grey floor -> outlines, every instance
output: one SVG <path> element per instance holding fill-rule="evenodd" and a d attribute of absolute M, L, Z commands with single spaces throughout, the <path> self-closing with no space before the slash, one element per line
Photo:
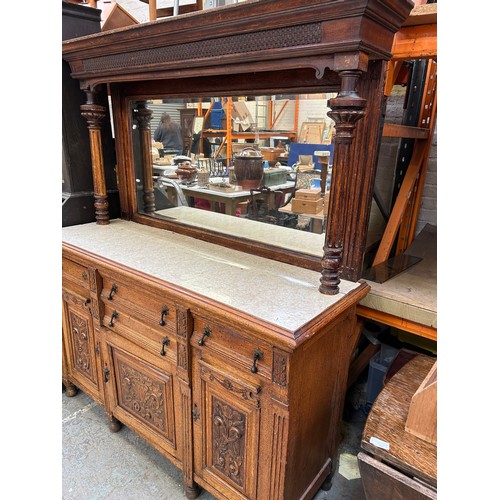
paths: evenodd
<path fill-rule="evenodd" d="M 181 471 L 124 425 L 119 432 L 111 433 L 108 428 L 107 419 L 102 408 L 81 391 L 74 397 L 67 397 L 63 390 L 62 400 L 62 500 L 96 500 L 100 499 L 121 500 L 184 500 Z M 320 490 L 313 500 L 339 499 L 365 500 L 356 460 L 366 412 L 353 409 L 343 421 L 343 439 L 339 451 L 339 457 L 332 487 L 328 492 Z M 198 499 L 203 500 L 213 500 L 214 496 L 203 490 Z M 345 403 L 349 409 L 351 404 Z"/>

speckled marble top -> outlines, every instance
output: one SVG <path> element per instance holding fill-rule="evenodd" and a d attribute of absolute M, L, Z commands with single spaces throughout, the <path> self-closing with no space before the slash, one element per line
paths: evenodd
<path fill-rule="evenodd" d="M 86 224 L 62 228 L 62 238 L 64 242 L 149 275 L 205 296 L 284 329 L 294 331 L 342 299 L 344 295 L 361 285 L 352 282 L 342 281 L 339 295 L 324 295 L 318 291 L 320 273 L 237 251 L 161 229 L 154 228 L 117 218 L 107 225 Z"/>

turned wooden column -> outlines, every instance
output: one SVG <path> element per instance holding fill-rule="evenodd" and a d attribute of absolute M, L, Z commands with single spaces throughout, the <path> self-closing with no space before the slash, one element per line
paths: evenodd
<path fill-rule="evenodd" d="M 347 216 L 350 207 L 349 193 L 356 180 L 351 174 L 350 170 L 353 160 L 352 142 L 357 121 L 365 115 L 366 100 L 359 96 L 357 92 L 357 83 L 363 71 L 356 69 L 339 71 L 341 79 L 341 90 L 336 97 L 329 100 L 328 105 L 331 109 L 327 114 L 335 123 L 336 131 L 330 196 L 322 264 L 322 274 L 320 280 L 320 292 L 333 295 L 339 292 L 340 277 L 344 248 L 344 238 Z"/>
<path fill-rule="evenodd" d="M 80 106 L 81 114 L 87 121 L 90 138 L 91 157 L 94 189 L 94 203 L 96 219 L 96 223 L 102 225 L 109 224 L 109 206 L 107 196 L 102 145 L 102 138 L 101 134 L 102 128 L 102 122 L 106 115 L 105 107 L 95 103 L 95 95 L 94 91 L 86 90 L 87 103 Z"/>
<path fill-rule="evenodd" d="M 138 124 L 140 137 L 140 153 L 143 176 L 143 191 L 144 211 L 147 213 L 155 213 L 155 204 L 153 178 L 153 170 L 151 150 L 152 145 L 151 140 L 151 136 L 150 123 L 153 115 L 153 111 L 147 108 L 147 103 L 143 101 L 138 103 L 137 109 L 135 112 L 135 118 Z"/>

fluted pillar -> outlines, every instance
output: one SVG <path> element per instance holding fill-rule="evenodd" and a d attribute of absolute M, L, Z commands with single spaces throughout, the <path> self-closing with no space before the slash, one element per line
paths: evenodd
<path fill-rule="evenodd" d="M 326 114 L 334 120 L 336 129 L 331 188 L 330 192 L 329 207 L 325 236 L 324 253 L 322 261 L 322 274 L 320 280 L 320 292 L 333 295 L 339 293 L 339 288 L 344 248 L 344 238 L 347 214 L 349 209 L 349 193 L 352 185 L 356 181 L 350 173 L 350 166 L 353 162 L 352 142 L 357 121 L 365 115 L 366 100 L 358 95 L 356 87 L 362 71 L 358 70 L 347 70 L 338 72 L 341 78 L 341 89 L 337 96 L 329 100 L 328 105 L 331 110 Z"/>
<path fill-rule="evenodd" d="M 88 90 L 86 93 L 87 99 L 86 104 L 80 105 L 81 114 L 87 121 L 90 138 L 91 157 L 94 189 L 94 203 L 96 219 L 96 224 L 103 225 L 109 224 L 109 205 L 107 195 L 102 146 L 102 138 L 101 134 L 102 128 L 102 123 L 106 115 L 105 107 L 95 104 L 95 95 L 94 91 Z"/>
<path fill-rule="evenodd" d="M 140 138 L 140 153 L 143 176 L 143 193 L 144 209 L 146 213 L 155 213 L 155 204 L 153 178 L 153 170 L 151 150 L 152 146 L 150 124 L 153 114 L 152 110 L 148 109 L 145 100 L 138 103 L 134 116 L 138 123 Z"/>

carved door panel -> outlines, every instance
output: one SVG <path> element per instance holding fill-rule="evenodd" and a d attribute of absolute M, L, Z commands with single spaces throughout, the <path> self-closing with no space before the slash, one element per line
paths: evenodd
<path fill-rule="evenodd" d="M 90 309 L 90 299 L 64 291 L 63 292 L 63 337 L 66 356 L 66 377 L 99 403 L 104 404 L 103 386 L 100 367 L 101 368 L 100 351 L 93 325 L 92 315 Z"/>
<path fill-rule="evenodd" d="M 229 499 L 256 498 L 257 480 L 257 469 L 261 412 L 260 407 L 260 387 L 243 380 L 239 380 L 219 369 L 199 359 L 194 365 L 193 389 L 194 401 L 193 411 L 195 450 L 195 473 Z"/>
<path fill-rule="evenodd" d="M 105 364 L 107 388 L 109 392 L 109 409 L 115 418 L 137 432 L 160 451 L 176 457 L 177 453 L 174 413 L 174 379 L 172 365 L 168 362 L 163 362 L 161 368 L 153 363 L 148 352 L 137 347 L 119 338 L 111 332 L 105 330 L 107 355 Z"/>

